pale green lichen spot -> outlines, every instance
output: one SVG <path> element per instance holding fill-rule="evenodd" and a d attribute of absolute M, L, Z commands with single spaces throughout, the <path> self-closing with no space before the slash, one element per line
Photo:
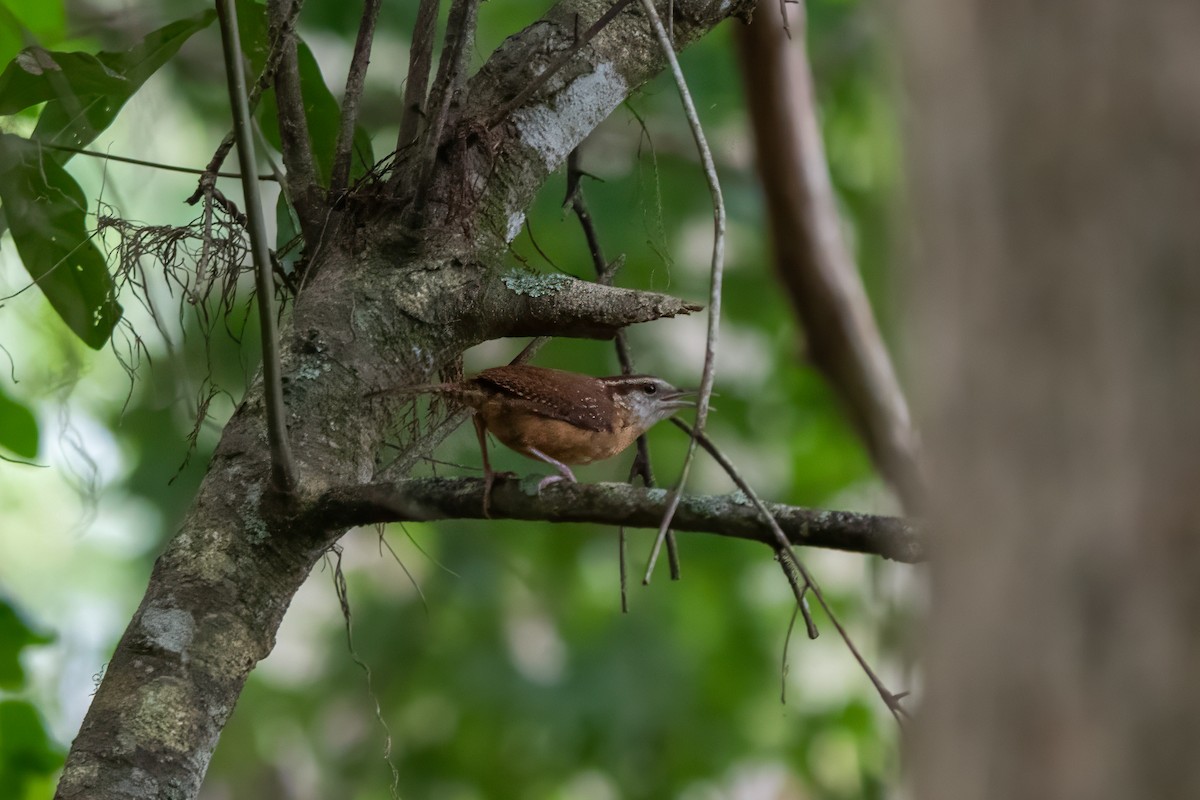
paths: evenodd
<path fill-rule="evenodd" d="M 502 277 L 502 281 L 509 290 L 517 294 L 536 298 L 556 293 L 566 288 L 574 279 L 565 275 L 515 271 L 508 273 Z"/>

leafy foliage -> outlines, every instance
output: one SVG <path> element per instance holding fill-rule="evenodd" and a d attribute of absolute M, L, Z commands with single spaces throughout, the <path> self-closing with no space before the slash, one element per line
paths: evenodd
<path fill-rule="evenodd" d="M 0 447 L 6 448 L 17 455 L 26 458 L 36 457 L 38 449 L 38 429 L 36 420 L 31 410 L 26 406 L 11 397 L 0 387 Z M 0 686 L 3 686 L 3 667 L 0 663 Z"/>
<path fill-rule="evenodd" d="M 81 52 L 51 52 L 38 47 L 28 48 L 17 55 L 0 75 L 0 115 L 10 115 L 40 103 L 45 103 L 32 138 L 46 143 L 85 147 L 110 125 L 124 104 L 145 82 L 173 56 L 187 39 L 210 24 L 215 18 L 215 11 L 206 11 L 196 16 L 169 24 L 149 34 L 135 47 L 125 52 L 101 52 L 94 55 Z M 64 162 L 72 154 L 64 152 L 60 157 Z"/>
<path fill-rule="evenodd" d="M 64 752 L 52 742 L 45 729 L 38 711 L 30 702 L 21 700 L 1 700 L 0 705 L 0 796 L 19 800 L 25 797 L 31 785 L 44 782 L 45 778 L 54 774 L 63 765 Z"/>
<path fill-rule="evenodd" d="M 137 46 L 125 52 L 53 52 L 35 45 L 19 52 L 0 75 L 0 115 L 12 115 L 43 103 L 31 141 L 7 133 L 0 138 L 0 196 L 6 220 L 28 272 L 68 327 L 92 348 L 104 346 L 121 314 L 103 256 L 92 242 L 86 225 L 87 201 L 75 180 L 61 167 L 73 154 L 63 151 L 47 151 L 32 142 L 84 147 L 109 126 L 127 100 L 177 52 L 186 39 L 212 22 L 216 12 L 207 11 L 192 18 L 172 23 L 147 35 Z"/>
<path fill-rule="evenodd" d="M 20 799 L 25 797 L 32 784 L 42 783 L 61 766 L 64 756 L 62 749 L 53 742 L 46 731 L 39 713 L 33 704 L 25 700 L 0 699 L 0 797 Z M 53 637 L 33 631 L 10 603 L 0 597 L 0 689 L 14 693 L 24 688 L 25 677 L 19 658 L 22 650 L 28 646 L 50 643 Z"/>
<path fill-rule="evenodd" d="M 12 605 L 0 598 L 0 689 L 8 691 L 17 691 L 23 687 L 25 676 L 19 660 L 22 649 L 32 645 L 45 644 L 54 640 L 52 636 L 35 632 L 21 617 Z"/>
<path fill-rule="evenodd" d="M 65 11 L 61 3 L 51 2 L 30 3 L 19 0 L 4 0 L 0 5 L 0 63 L 6 64 L 22 49 L 38 42 L 57 41 L 62 37 L 65 27 Z"/>
<path fill-rule="evenodd" d="M 0 197 L 16 247 L 27 270 L 60 317 L 76 335 L 92 348 L 98 349 L 104 346 L 121 314 L 104 256 L 93 242 L 87 227 L 87 200 L 81 188 L 59 163 L 35 143 L 11 134 L 0 134 Z"/>

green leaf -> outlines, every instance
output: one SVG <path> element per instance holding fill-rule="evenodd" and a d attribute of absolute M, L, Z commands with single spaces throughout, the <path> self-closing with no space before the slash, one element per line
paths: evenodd
<path fill-rule="evenodd" d="M 29 408 L 12 399 L 0 388 L 0 445 L 20 456 L 33 459 L 37 455 L 39 435 L 36 420 Z M 0 665 L 0 682 L 2 682 L 3 670 Z"/>
<path fill-rule="evenodd" d="M 24 675 L 19 659 L 20 651 L 27 646 L 45 644 L 53 642 L 53 636 L 36 632 L 29 626 L 12 605 L 0 597 L 0 689 L 8 691 L 17 691 L 24 687 Z"/>
<path fill-rule="evenodd" d="M 65 11 L 61 0 L 46 0 L 36 3 L 25 0 L 5 0 L 0 3 L 0 65 L 9 62 L 21 49 L 38 43 L 55 42 L 61 40 L 65 32 Z"/>
<path fill-rule="evenodd" d="M 94 55 L 80 52 L 52 52 L 36 46 L 20 51 L 0 75 L 0 114 L 9 115 L 38 104 L 60 98 L 68 99 L 78 106 L 87 95 L 113 95 L 125 93 L 128 87 L 127 79 L 109 68 Z"/>
<path fill-rule="evenodd" d="M 58 314 L 73 332 L 94 349 L 103 348 L 122 313 L 115 297 L 115 285 L 107 270 L 105 259 L 90 237 L 86 223 L 86 198 L 78 185 L 62 166 L 34 142 L 9 134 L 0 134 L 0 196 L 17 250 L 27 270 Z"/>
<path fill-rule="evenodd" d="M 171 23 L 149 34 L 136 46 L 126 52 L 102 52 L 95 55 L 79 52 L 57 52 L 34 47 L 20 51 L 0 76 L 0 114 L 11 114 L 45 101 L 33 138 L 50 143 L 82 147 L 87 145 L 109 126 L 125 102 L 160 68 L 172 57 L 190 36 L 208 26 L 215 18 L 215 12 L 210 10 L 190 18 Z M 64 154 L 55 158 L 64 163 L 71 156 Z"/>
<path fill-rule="evenodd" d="M 38 712 L 28 701 L 9 700 L 0 702 L 0 798 L 25 798 L 27 788 L 38 779 L 50 775 L 60 768 L 64 761 L 64 754 L 48 735 Z"/>
<path fill-rule="evenodd" d="M 263 71 L 269 51 L 269 47 L 265 5 L 254 0 L 236 0 L 236 10 L 242 51 L 249 63 L 248 81 L 253 83 Z"/>

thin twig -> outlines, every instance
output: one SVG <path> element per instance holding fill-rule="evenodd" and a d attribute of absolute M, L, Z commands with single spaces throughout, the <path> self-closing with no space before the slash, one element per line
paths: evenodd
<path fill-rule="evenodd" d="M 402 113 L 396 147 L 397 161 L 401 160 L 401 155 L 416 139 L 420 121 L 425 115 L 426 100 L 440 0 L 420 0 L 413 31 L 408 70 L 402 104 Z M 396 195 L 405 171 L 396 167 L 387 184 L 391 193 Z"/>
<path fill-rule="evenodd" d="M 621 261 L 610 262 L 605 259 L 596 228 L 587 206 L 581 183 L 584 173 L 580 165 L 580 154 L 578 146 L 570 152 L 567 161 L 567 198 L 583 229 L 599 284 L 612 285 Z M 644 434 L 636 439 L 637 451 L 631 467 L 629 482 L 633 482 L 634 478 L 640 476 L 645 486 L 653 487 L 655 482 L 649 455 L 647 438 Z M 628 375 L 634 374 L 633 362 L 624 329 L 619 329 L 614 338 L 616 353 L 623 374 Z M 619 546 L 622 610 L 627 612 L 627 573 L 625 561 L 626 546 L 625 530 L 623 526 L 618 533 Z M 682 577 L 676 537 L 669 529 L 666 540 L 671 578 L 678 581 Z"/>
<path fill-rule="evenodd" d="M 804 589 L 811 591 L 857 662 L 897 721 L 907 716 L 907 712 L 901 705 L 901 701 L 908 693 L 893 693 L 888 689 L 870 666 L 840 622 L 809 571 L 796 555 L 791 542 L 773 515 L 732 464 L 707 436 L 679 420 L 672 418 L 671 422 L 689 434 L 694 442 L 698 442 L 721 466 L 759 512 L 760 516 L 769 526 L 776 541 L 776 551 L 780 558 L 780 562 L 798 600 L 798 605 L 805 618 L 811 637 L 815 628 L 803 599 Z M 798 590 L 799 582 L 792 573 L 792 568 L 804 582 L 804 588 Z"/>
<path fill-rule="evenodd" d="M 629 611 L 628 594 L 628 576 L 627 561 L 628 557 L 627 550 L 628 536 L 625 526 L 619 526 L 618 531 L 618 551 L 619 585 L 621 612 L 626 615 Z"/>
<path fill-rule="evenodd" d="M 705 177 L 711 193 L 714 210 L 714 238 L 711 267 L 709 313 L 705 357 L 700 387 L 698 391 L 695 430 L 698 434 L 703 433 L 707 418 L 715 375 L 715 360 L 720 318 L 724 259 L 724 246 L 726 215 L 723 198 L 712 154 L 705 137 L 685 79 L 669 38 L 652 0 L 640 0 L 671 69 L 701 160 Z M 679 479 L 673 490 L 649 559 L 643 582 L 649 582 L 660 550 L 678 506 L 695 454 L 697 441 L 694 436 L 689 444 Z"/>
<path fill-rule="evenodd" d="M 781 565 L 796 598 L 797 606 L 803 615 L 810 638 L 817 639 L 817 630 L 805 598 L 805 593 L 812 585 L 791 549 L 791 542 L 767 507 L 733 465 L 706 435 L 681 421 L 672 417 L 670 421 L 702 446 L 724 470 L 758 511 L 775 537 L 775 549 Z M 797 579 L 797 573 L 803 578 L 803 582 Z"/>
<path fill-rule="evenodd" d="M 780 703 L 786 705 L 787 699 L 787 678 L 789 670 L 789 662 L 788 655 L 790 648 L 790 644 L 791 636 L 794 630 L 796 619 L 799 613 L 799 606 L 794 606 L 792 613 L 787 629 L 781 655 L 780 688 Z"/>
<path fill-rule="evenodd" d="M 157 169 L 167 171 L 199 175 L 212 175 L 216 177 L 238 179 L 242 177 L 241 173 L 225 172 L 212 172 L 206 169 L 193 168 L 166 164 L 117 155 L 63 145 L 58 145 L 40 141 L 39 146 L 44 148 L 102 159 L 108 161 L 112 161 Z M 256 176 L 258 180 L 276 180 L 275 176 L 270 174 L 260 174 Z"/>
<path fill-rule="evenodd" d="M 394 560 L 403 572 L 418 596 L 423 608 L 424 612 L 428 616 L 430 608 L 428 602 L 420 585 L 416 578 L 400 558 L 395 550 L 392 546 L 386 539 L 384 535 L 384 525 L 380 524 L 377 532 L 380 548 L 380 553 L 382 556 L 382 549 L 386 548 Z"/>
<path fill-rule="evenodd" d="M 819 632 L 807 601 L 806 592 L 812 587 L 800 574 L 796 567 L 796 558 L 789 548 L 776 548 L 776 557 L 794 595 L 797 599 L 796 608 L 803 616 L 805 622 L 807 635 L 814 640 L 819 637 Z"/>
<path fill-rule="evenodd" d="M 0 454 L 0 461 L 25 466 L 40 468 L 49 468 L 50 465 L 46 464 L 40 464 L 15 458 L 11 458 Z"/>
<path fill-rule="evenodd" d="M 330 191 L 336 193 L 346 190 L 348 184 L 352 152 L 361 96 L 371 52 L 376 23 L 382 0 L 364 0 L 364 8 L 355 46 L 347 76 L 346 86 L 342 104 L 340 123 L 331 172 Z"/>
<path fill-rule="evenodd" d="M 286 409 L 283 398 L 279 344 L 274 307 L 274 296 L 267 231 L 254 169 L 255 155 L 234 0 L 222 0 L 217 4 L 227 75 L 227 80 L 237 142 L 252 257 L 255 267 L 256 288 L 261 329 L 264 393 L 268 439 L 271 453 L 271 485 L 277 491 L 288 495 L 295 487 L 295 472 L 286 429 Z"/>
<path fill-rule="evenodd" d="M 397 523 L 406 537 L 418 552 L 425 556 L 428 560 L 445 573 L 457 579 L 461 579 L 461 575 L 442 563 L 422 546 L 411 533 L 403 523 Z"/>

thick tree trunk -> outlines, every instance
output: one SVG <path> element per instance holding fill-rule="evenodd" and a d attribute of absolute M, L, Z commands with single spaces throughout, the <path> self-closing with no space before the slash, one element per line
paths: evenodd
<path fill-rule="evenodd" d="M 929 449 L 938 530 L 927 678 L 916 749 L 915 796 L 958 800 L 1200 798 L 1200 412 L 1200 4 L 1191 0 L 1071 0 L 1052 4 L 998 3 L 991 0 L 917 0 L 901 4 L 913 107 L 906 110 L 918 225 L 915 285 L 920 406 Z"/>

